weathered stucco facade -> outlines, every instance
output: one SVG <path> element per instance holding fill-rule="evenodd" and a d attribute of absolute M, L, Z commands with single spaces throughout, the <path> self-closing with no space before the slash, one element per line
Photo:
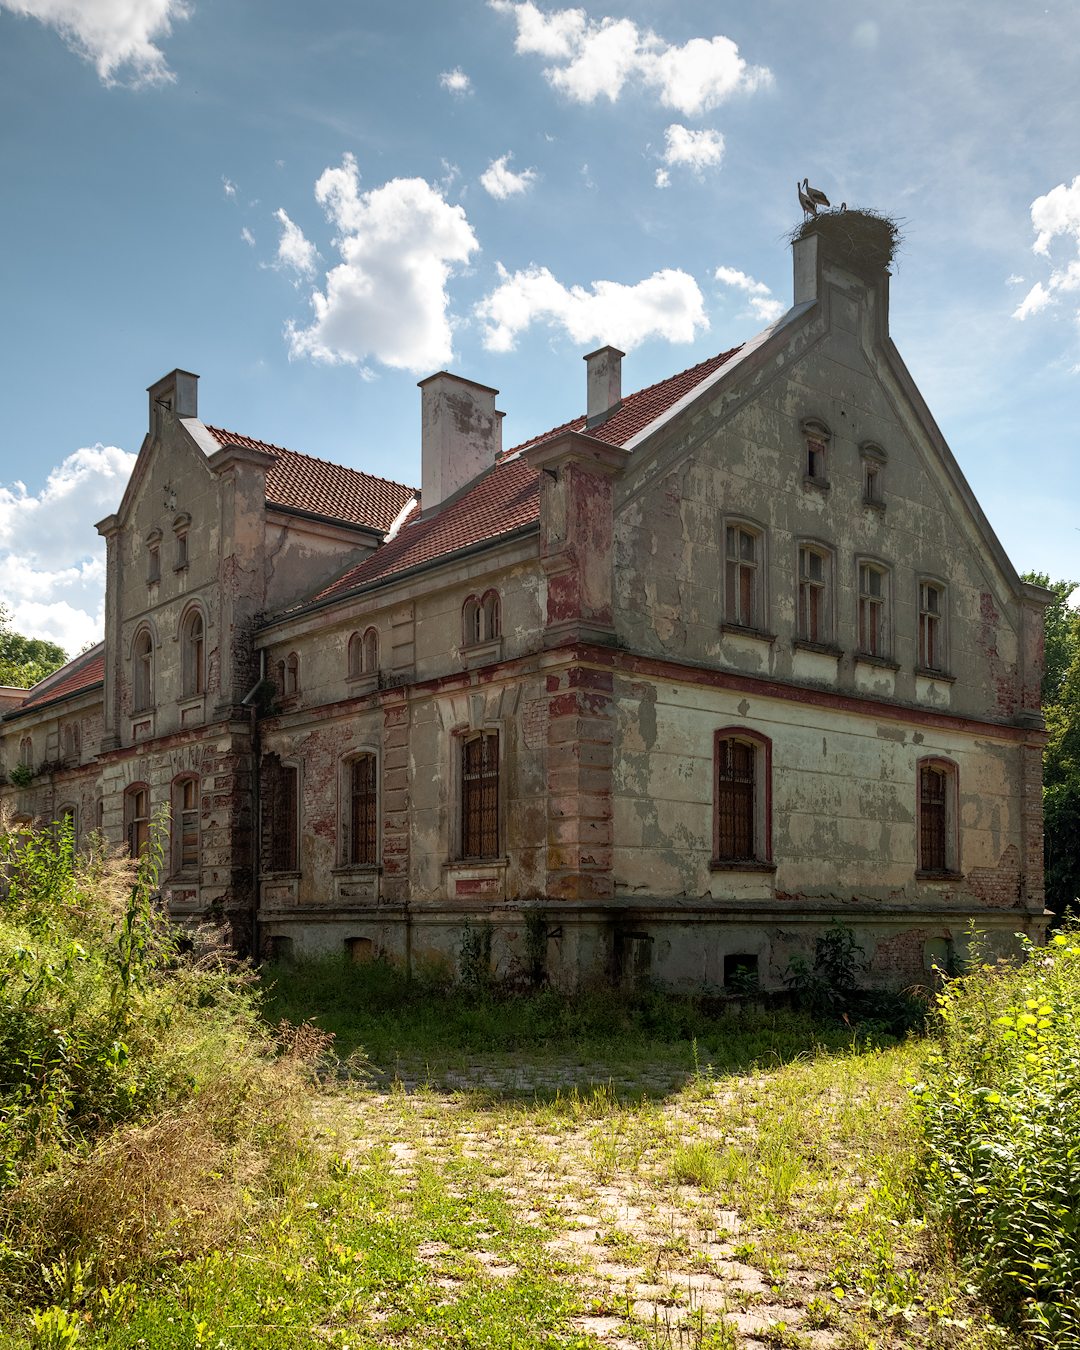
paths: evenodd
<path fill-rule="evenodd" d="M 137 847 L 155 808 L 171 809 L 171 846 L 162 889 L 177 917 L 226 920 L 244 949 L 455 964 L 466 932 L 488 934 L 499 974 L 545 970 L 556 981 L 649 974 L 667 986 L 719 989 L 749 971 L 770 988 L 834 919 L 856 930 L 874 983 L 908 984 L 962 954 L 972 921 L 996 944 L 1043 931 L 1040 680 L 1043 591 L 1019 581 L 888 337 L 888 278 L 835 213 L 814 223 L 795 244 L 795 303 L 781 321 L 746 345 L 622 399 L 620 353 L 609 347 L 587 357 L 587 415 L 504 454 L 495 390 L 443 373 L 422 382 L 422 493 L 213 428 L 197 419 L 196 377 L 177 371 L 150 389 L 151 426 L 120 510 L 98 526 L 109 542 L 106 641 L 29 694 L 3 691 L 2 765 L 28 765 L 2 792 L 10 815 L 48 819 L 72 812 L 79 828 Z M 876 221 L 859 220 L 874 247 Z"/>

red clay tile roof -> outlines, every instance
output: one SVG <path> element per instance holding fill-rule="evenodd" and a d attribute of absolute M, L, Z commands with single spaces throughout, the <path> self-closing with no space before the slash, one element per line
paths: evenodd
<path fill-rule="evenodd" d="M 584 415 L 525 442 L 510 451 L 468 491 L 425 521 L 413 514 L 392 541 L 387 542 L 313 598 L 317 601 L 328 600 L 371 582 L 383 579 L 481 542 L 494 541 L 538 520 L 537 475 L 520 456 L 521 451 L 566 432 L 585 430 Z M 654 385 L 627 396 L 618 411 L 605 422 L 587 434 L 616 446 L 626 443 L 728 361 L 741 349 L 734 348 Z"/>
<path fill-rule="evenodd" d="M 276 461 L 267 474 L 266 499 L 269 504 L 300 510 L 385 532 L 415 491 L 410 487 L 354 469 L 332 463 L 207 424 L 207 429 L 221 445 L 234 445 L 264 451 L 275 456 Z"/>
<path fill-rule="evenodd" d="M 40 681 L 28 691 L 26 699 L 7 716 L 16 716 L 24 712 L 44 706 L 57 700 L 89 690 L 103 683 L 104 675 L 104 644 L 100 643 Z"/>

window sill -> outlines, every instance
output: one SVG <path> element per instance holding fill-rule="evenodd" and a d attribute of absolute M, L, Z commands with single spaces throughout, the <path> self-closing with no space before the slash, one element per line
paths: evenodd
<path fill-rule="evenodd" d="M 289 869 L 287 870 L 269 870 L 260 872 L 259 877 L 259 881 L 278 881 L 294 879 L 299 879 L 302 872 L 298 869 Z"/>
<path fill-rule="evenodd" d="M 817 642 L 801 638 L 795 638 L 792 643 L 793 649 L 805 651 L 840 659 L 844 653 L 843 648 L 833 644 Z"/>
<path fill-rule="evenodd" d="M 927 870 L 917 869 L 915 873 L 916 880 L 944 882 L 954 882 L 964 880 L 963 872 L 953 871 Z"/>
<path fill-rule="evenodd" d="M 886 512 L 886 502 L 877 499 L 864 497 L 862 500 L 862 505 L 869 509 L 882 513 Z"/>
<path fill-rule="evenodd" d="M 914 674 L 918 677 L 940 683 L 952 684 L 956 682 L 956 677 L 945 672 L 922 667 L 915 667 Z"/>
<path fill-rule="evenodd" d="M 376 691 L 379 687 L 380 677 L 378 671 L 368 673 L 350 674 L 347 679 L 351 694 L 361 695 Z"/>
<path fill-rule="evenodd" d="M 345 863 L 331 868 L 331 874 L 335 876 L 368 876 L 381 874 L 383 870 L 382 864 L 353 864 Z"/>
<path fill-rule="evenodd" d="M 173 572 L 176 573 L 187 571 L 189 567 L 189 563 L 183 563 L 174 565 Z"/>
<path fill-rule="evenodd" d="M 900 664 L 890 659 L 863 652 L 855 652 L 855 658 L 856 662 L 865 664 L 887 670 L 896 671 L 900 669 Z"/>
<path fill-rule="evenodd" d="M 498 661 L 502 658 L 502 649 L 503 641 L 501 636 L 482 643 L 468 645 L 461 647 L 461 656 L 466 668 L 471 669 Z"/>
<path fill-rule="evenodd" d="M 711 871 L 723 871 L 770 874 L 775 873 L 777 866 L 774 862 L 753 859 L 743 860 L 714 859 L 710 860 L 709 866 Z"/>
<path fill-rule="evenodd" d="M 776 635 L 756 628 L 725 622 L 720 625 L 720 632 L 725 635 L 744 637 L 772 645 L 776 640 Z"/>
<path fill-rule="evenodd" d="M 809 475 L 805 475 L 803 479 L 803 487 L 813 489 L 819 491 L 828 491 L 831 486 L 829 480 Z"/>

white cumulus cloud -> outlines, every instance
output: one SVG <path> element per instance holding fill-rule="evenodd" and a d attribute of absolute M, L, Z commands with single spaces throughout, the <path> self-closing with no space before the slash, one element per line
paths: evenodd
<path fill-rule="evenodd" d="M 1057 305 L 1061 296 L 1080 292 L 1080 174 L 1068 185 L 1061 183 L 1032 202 L 1030 210 L 1032 225 L 1036 235 L 1032 252 L 1047 259 L 1051 269 L 1045 280 L 1038 280 L 1030 287 L 1020 304 L 1014 309 L 1012 317 L 1021 321 Z M 1071 247 L 1078 255 L 1063 262 L 1054 262 L 1051 246 L 1059 239 L 1065 240 L 1065 248 Z M 1080 323 L 1080 306 L 1073 311 L 1075 319 Z"/>
<path fill-rule="evenodd" d="M 463 96 L 472 92 L 472 85 L 470 77 L 459 67 L 452 70 L 441 73 L 440 78 L 440 85 L 454 95 Z"/>
<path fill-rule="evenodd" d="M 516 23 L 515 49 L 518 53 L 536 55 L 551 62 L 543 71 L 550 84 L 575 102 L 590 103 L 602 95 L 614 103 L 628 85 L 651 87 L 662 105 L 691 116 L 711 110 L 736 93 L 753 91 L 772 82 L 768 68 L 751 66 L 740 56 L 737 45 L 728 37 L 694 38 L 681 45 L 670 44 L 649 29 L 643 29 L 630 19 L 605 17 L 594 21 L 580 8 L 543 11 L 531 0 L 488 0 L 493 9 L 512 16 Z"/>
<path fill-rule="evenodd" d="M 491 162 L 480 178 L 481 184 L 490 195 L 498 200 L 504 200 L 514 195 L 524 194 L 533 184 L 537 177 L 536 170 L 529 168 L 517 173 L 508 167 L 513 155 L 508 153 Z"/>
<path fill-rule="evenodd" d="M 42 490 L 34 494 L 18 481 L 0 485 L 0 570 L 4 579 L 4 603 L 11 613 L 14 629 L 27 635 L 48 638 L 73 653 L 101 636 L 104 621 L 105 545 L 91 523 L 117 509 L 136 457 L 116 447 L 98 445 L 77 450 L 51 471 Z"/>
<path fill-rule="evenodd" d="M 314 245 L 305 236 L 300 228 L 294 223 L 282 208 L 274 213 L 274 217 L 282 227 L 276 257 L 276 267 L 294 270 L 302 279 L 314 276 L 319 255 Z"/>
<path fill-rule="evenodd" d="M 107 85 L 118 84 L 117 72 L 130 67 L 132 85 L 164 84 L 175 79 L 166 62 L 165 55 L 155 41 L 169 36 L 174 22 L 188 17 L 190 10 L 187 0 L 0 0 L 0 6 L 18 15 L 33 18 L 56 30 L 76 53 L 94 65 L 102 82 Z"/>
<path fill-rule="evenodd" d="M 452 360 L 452 322 L 447 285 L 455 267 L 464 265 L 479 246 L 462 206 L 449 204 L 438 190 L 422 179 L 396 179 L 362 193 L 356 158 L 347 153 L 339 167 L 326 169 L 315 184 L 315 195 L 337 233 L 333 241 L 343 261 L 326 273 L 323 288 L 312 291 L 313 322 L 305 328 L 289 324 L 290 354 L 325 362 L 361 365 L 370 356 L 390 367 L 425 372 Z"/>
<path fill-rule="evenodd" d="M 699 330 L 708 329 L 702 294 L 695 280 L 682 270 L 663 269 L 633 285 L 601 280 L 587 288 L 577 285 L 567 288 L 547 268 L 535 266 L 511 273 L 499 265 L 500 284 L 476 306 L 477 316 L 485 323 L 484 346 L 499 353 L 513 350 L 517 336 L 539 321 L 563 329 L 575 344 L 607 341 L 628 351 L 654 336 L 676 343 L 692 342 Z"/>
<path fill-rule="evenodd" d="M 772 296 L 771 287 L 739 270 L 725 266 L 719 266 L 714 273 L 715 279 L 722 284 L 742 292 L 746 295 L 750 312 L 758 319 L 766 323 L 772 323 L 786 311 L 784 303 Z"/>
<path fill-rule="evenodd" d="M 724 151 L 724 138 L 718 131 L 710 129 L 693 130 L 678 124 L 671 124 L 665 131 L 664 163 L 669 166 L 688 166 L 696 175 L 701 176 L 706 168 L 720 166 Z"/>

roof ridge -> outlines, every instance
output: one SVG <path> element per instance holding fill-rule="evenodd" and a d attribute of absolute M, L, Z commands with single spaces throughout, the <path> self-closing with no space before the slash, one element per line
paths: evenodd
<path fill-rule="evenodd" d="M 204 423 L 209 431 L 216 436 L 230 436 L 258 443 L 273 451 L 296 456 L 325 466 L 344 470 L 350 473 L 355 473 L 367 478 L 388 484 L 414 494 L 419 490 L 414 486 L 355 467 L 343 464 L 259 438 L 236 432 L 208 423 Z"/>

